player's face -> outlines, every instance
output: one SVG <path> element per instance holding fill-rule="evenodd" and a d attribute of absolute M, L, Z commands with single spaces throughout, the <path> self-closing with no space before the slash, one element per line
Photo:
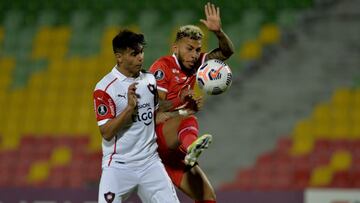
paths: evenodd
<path fill-rule="evenodd" d="M 128 76 L 137 76 L 142 67 L 144 58 L 144 47 L 141 45 L 140 45 L 134 49 L 130 48 L 128 48 L 120 54 L 120 57 L 117 57 L 117 60 L 119 64 L 128 74 Z"/>
<path fill-rule="evenodd" d="M 178 60 L 185 68 L 190 69 L 194 68 L 195 65 L 200 56 L 201 50 L 201 40 L 194 40 L 186 37 L 181 39 L 174 45 L 174 50 L 176 57 L 177 55 Z"/>

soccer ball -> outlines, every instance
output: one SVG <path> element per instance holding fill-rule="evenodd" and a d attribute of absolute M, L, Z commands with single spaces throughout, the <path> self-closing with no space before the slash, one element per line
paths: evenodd
<path fill-rule="evenodd" d="M 211 59 L 202 64 L 198 70 L 197 71 L 196 76 L 196 80 L 200 89 L 206 93 L 210 95 L 216 95 L 220 94 L 224 92 L 231 86 L 232 80 L 232 74 L 231 70 L 227 64 L 220 60 L 215 59 Z"/>

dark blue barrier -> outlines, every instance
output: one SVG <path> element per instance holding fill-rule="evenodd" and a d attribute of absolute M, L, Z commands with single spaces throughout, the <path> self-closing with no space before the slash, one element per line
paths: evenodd
<path fill-rule="evenodd" d="M 0 203 L 31 203 L 35 202 L 39 203 L 43 202 L 50 203 L 93 203 L 97 202 L 97 196 L 98 192 L 97 189 L 17 189 L 0 189 Z M 303 203 L 303 191 L 239 191 L 221 191 L 217 192 L 217 202 L 222 203 Z M 186 197 L 181 193 L 179 193 L 179 198 L 182 203 L 194 203 L 190 199 Z M 131 203 L 137 203 L 141 201 L 136 197 L 132 197 L 126 202 Z"/>

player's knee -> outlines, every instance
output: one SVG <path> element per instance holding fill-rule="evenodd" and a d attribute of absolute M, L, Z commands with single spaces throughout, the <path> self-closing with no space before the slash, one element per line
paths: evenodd
<path fill-rule="evenodd" d="M 196 117 L 193 115 L 183 119 L 180 124 L 178 130 L 179 131 L 186 128 L 192 128 L 197 130 L 198 128 L 198 122 Z"/>
<path fill-rule="evenodd" d="M 151 202 L 156 203 L 174 203 L 178 202 L 178 200 L 176 196 L 176 194 L 163 191 L 157 191 L 151 198 Z"/>
<path fill-rule="evenodd" d="M 206 201 L 204 200 L 209 200 L 213 201 L 216 200 L 216 195 L 214 189 L 210 186 L 206 186 L 201 190 L 196 191 L 196 199 L 199 200 Z"/>

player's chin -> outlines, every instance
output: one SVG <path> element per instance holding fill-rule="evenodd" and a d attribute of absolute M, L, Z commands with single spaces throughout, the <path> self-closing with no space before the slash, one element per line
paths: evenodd
<path fill-rule="evenodd" d="M 190 70 L 191 68 L 192 70 L 195 64 L 191 62 L 188 62 L 184 64 L 185 68 L 189 69 Z"/>
<path fill-rule="evenodd" d="M 142 65 L 139 65 L 135 66 L 136 71 L 140 71 L 142 67 Z"/>

